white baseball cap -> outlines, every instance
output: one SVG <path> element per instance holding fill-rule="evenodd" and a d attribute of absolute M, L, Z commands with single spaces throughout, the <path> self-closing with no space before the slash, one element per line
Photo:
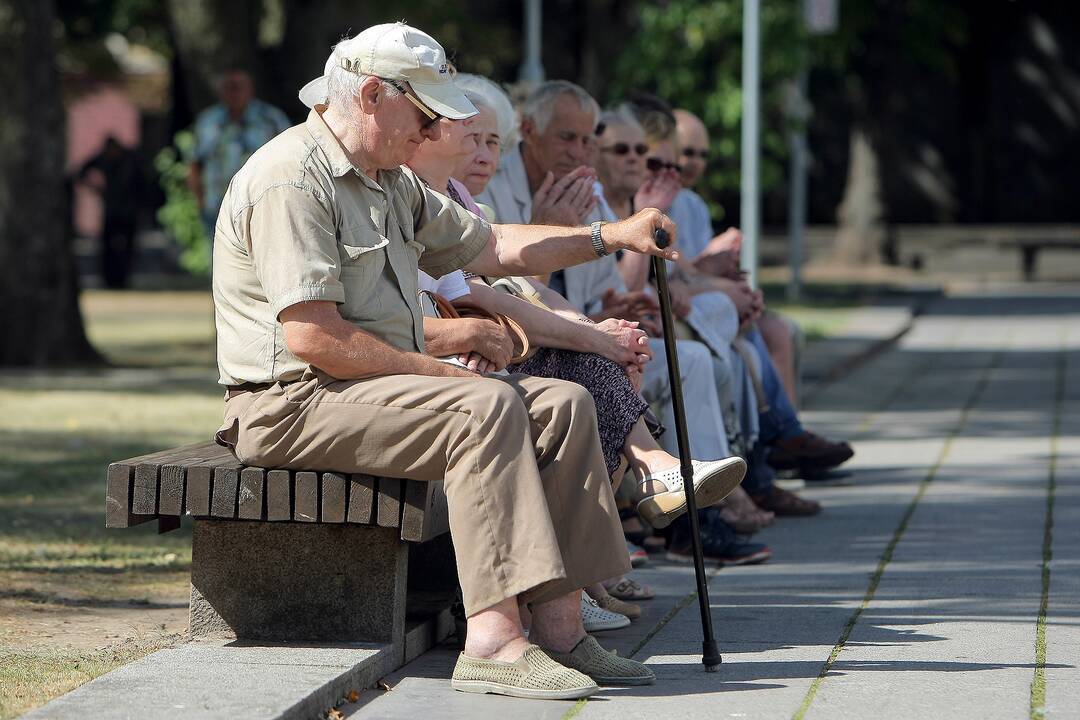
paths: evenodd
<path fill-rule="evenodd" d="M 306 84 L 299 92 L 299 98 L 308 108 L 328 101 L 327 77 L 335 66 L 357 74 L 407 82 L 418 98 L 434 112 L 451 119 L 463 119 L 477 114 L 477 109 L 456 86 L 442 46 L 431 36 L 406 24 L 400 22 L 373 26 L 335 46 L 326 63 L 323 75 Z"/>

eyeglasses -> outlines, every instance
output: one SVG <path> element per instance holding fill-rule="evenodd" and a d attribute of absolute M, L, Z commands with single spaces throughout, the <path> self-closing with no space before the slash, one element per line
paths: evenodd
<path fill-rule="evenodd" d="M 382 79 L 407 98 L 428 118 L 427 122 L 422 123 L 422 129 L 427 129 L 445 117 L 430 109 L 420 100 L 399 83 L 393 80 Z"/>
<path fill-rule="evenodd" d="M 627 143 L 620 142 L 607 147 L 600 148 L 601 152 L 612 153 L 618 156 L 624 156 L 629 154 L 632 150 L 637 156 L 642 157 L 650 150 L 646 144 L 637 144 L 632 146 Z"/>
<path fill-rule="evenodd" d="M 681 153 L 682 156 L 690 159 L 697 157 L 704 161 L 708 159 L 709 155 L 709 150 L 706 148 L 701 148 L 697 149 L 693 148 L 684 148 Z"/>
<path fill-rule="evenodd" d="M 676 163 L 669 162 L 657 157 L 651 157 L 646 160 L 646 168 L 651 172 L 658 172 L 665 169 L 670 169 L 678 171 L 681 171 L 682 167 Z"/>

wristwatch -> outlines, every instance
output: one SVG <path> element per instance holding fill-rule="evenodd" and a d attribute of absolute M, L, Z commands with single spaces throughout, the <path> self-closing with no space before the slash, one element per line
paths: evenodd
<path fill-rule="evenodd" d="M 608 250 L 605 247 L 601 237 L 601 227 L 603 223 L 602 221 L 596 221 L 591 224 L 591 243 L 594 251 L 598 257 L 603 257 L 609 254 Z"/>

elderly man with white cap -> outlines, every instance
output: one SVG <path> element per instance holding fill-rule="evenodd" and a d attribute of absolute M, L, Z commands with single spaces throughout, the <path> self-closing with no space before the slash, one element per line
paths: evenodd
<path fill-rule="evenodd" d="M 630 569 L 597 432 L 595 406 L 583 387 L 561 381 L 523 376 L 485 377 L 424 354 L 423 323 L 417 296 L 417 267 L 436 277 L 461 268 L 483 275 L 525 275 L 549 272 L 619 250 L 674 256 L 652 242 L 656 227 L 674 234 L 676 228 L 660 212 L 648 209 L 624 221 L 591 227 L 492 226 L 424 185 L 403 165 L 424 141 L 440 137 L 439 118 L 464 119 L 477 111 L 455 85 L 442 46 L 424 33 L 401 23 L 374 26 L 334 47 L 323 76 L 305 86 L 299 96 L 312 109 L 305 122 L 280 134 L 256 152 L 232 180 L 216 224 L 213 280 L 221 383 L 227 386 L 225 421 L 217 436 L 244 463 L 266 467 L 311 468 L 431 481 L 443 479 L 468 623 L 467 643 L 454 671 L 453 686 L 458 690 L 543 698 L 579 698 L 596 692 L 597 684 L 645 684 L 655 680 L 646 666 L 603 650 L 581 627 L 579 589 Z M 673 517 L 686 510 L 681 484 L 653 496 Z M 529 642 L 523 635 L 518 603 L 533 611 Z"/>

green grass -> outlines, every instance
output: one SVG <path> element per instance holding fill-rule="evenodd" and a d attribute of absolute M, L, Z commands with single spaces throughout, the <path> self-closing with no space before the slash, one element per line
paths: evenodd
<path fill-rule="evenodd" d="M 17 626 L 21 609 L 36 608 L 52 612 L 74 607 L 145 607 L 148 603 L 186 601 L 190 567 L 190 532 L 187 528 L 159 536 L 153 523 L 121 531 L 104 529 L 105 467 L 111 461 L 209 438 L 220 420 L 222 404 L 213 367 L 212 304 L 206 292 L 154 293 L 85 292 L 82 305 L 89 338 L 110 362 L 110 367 L 83 371 L 7 371 L 0 374 L 0 580 L 0 616 L 4 620 L 0 640 L 0 718 L 9 718 L 174 640 L 160 633 L 119 643 L 89 649 L 66 647 Z"/>

